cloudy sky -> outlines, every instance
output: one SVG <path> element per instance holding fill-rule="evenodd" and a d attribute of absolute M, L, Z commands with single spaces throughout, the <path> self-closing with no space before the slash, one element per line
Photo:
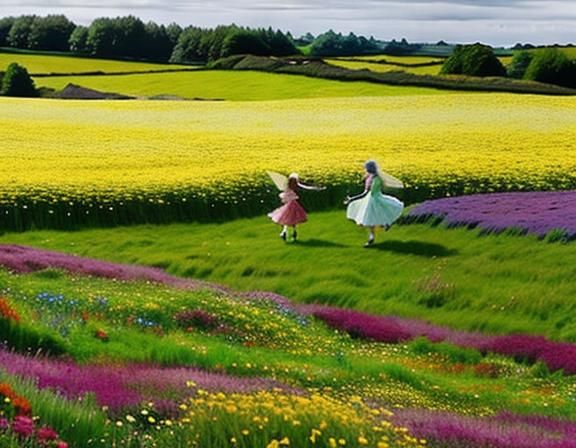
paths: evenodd
<path fill-rule="evenodd" d="M 433 42 L 441 39 L 452 42 L 471 42 L 480 41 L 494 45 L 510 45 L 517 42 L 546 43 L 561 43 L 576 42 L 576 0 L 570 0 L 395 0 L 215 0 L 206 2 L 197 0 L 0 0 L 0 16 L 27 14 L 44 14 L 63 13 L 78 24 L 89 24 L 94 18 L 105 16 L 111 17 L 130 14 L 160 23 L 174 22 L 184 25 L 212 26 L 233 23 L 249 26 L 271 26 L 291 32 L 297 36 L 309 31 L 315 34 L 331 29 L 344 33 L 353 32 L 386 40 L 404 38 L 416 42 Z"/>

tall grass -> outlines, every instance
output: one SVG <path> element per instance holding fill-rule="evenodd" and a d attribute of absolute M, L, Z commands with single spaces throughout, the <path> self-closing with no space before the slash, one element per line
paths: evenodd
<path fill-rule="evenodd" d="M 47 389 L 39 390 L 35 383 L 31 380 L 8 374 L 0 367 L 0 381 L 7 382 L 20 394 L 28 399 L 31 405 L 34 415 L 40 417 L 40 424 L 49 426 L 55 429 L 63 440 L 69 443 L 71 447 L 102 447 L 106 446 L 101 439 L 105 436 L 107 416 L 96 404 L 92 397 L 86 396 L 79 400 L 68 400 L 61 395 Z"/>

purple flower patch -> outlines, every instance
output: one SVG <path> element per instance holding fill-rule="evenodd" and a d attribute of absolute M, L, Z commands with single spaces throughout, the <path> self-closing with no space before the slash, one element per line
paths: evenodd
<path fill-rule="evenodd" d="M 543 237 L 553 232 L 557 238 L 576 239 L 576 191 L 559 191 L 557 192 L 526 192 L 479 194 L 426 201 L 412 209 L 405 219 L 406 222 L 420 222 L 432 219 L 440 220 L 451 227 L 464 226 L 471 228 L 477 227 L 488 233 L 496 233 L 512 229 L 522 233 L 530 233 Z"/>
<path fill-rule="evenodd" d="M 292 389 L 277 381 L 261 378 L 242 378 L 224 374 L 204 371 L 196 368 L 179 367 L 163 368 L 155 365 L 133 364 L 115 366 L 95 365 L 79 365 L 72 361 L 56 360 L 47 358 L 25 356 L 0 348 L 0 367 L 10 374 L 32 379 L 40 389 L 51 389 L 70 399 L 79 398 L 88 393 L 93 393 L 99 405 L 108 407 L 113 414 L 125 409 L 133 408 L 145 401 L 157 401 L 162 409 L 174 408 L 175 403 L 170 399 L 175 396 L 181 397 L 193 393 L 186 384 L 192 380 L 197 386 L 210 391 L 237 392 L 248 392 L 260 390 L 269 390 L 275 388 Z M 23 431 L 28 427 L 23 425 Z"/>
<path fill-rule="evenodd" d="M 394 424 L 407 426 L 411 433 L 418 437 L 424 438 L 442 447 L 493 448 L 532 448 L 536 447 L 545 448 L 576 448 L 576 424 L 570 421 L 538 416 L 521 416 L 508 413 L 504 413 L 491 417 L 475 417 L 465 416 L 444 412 L 436 412 L 420 410 L 398 410 L 393 417 Z"/>

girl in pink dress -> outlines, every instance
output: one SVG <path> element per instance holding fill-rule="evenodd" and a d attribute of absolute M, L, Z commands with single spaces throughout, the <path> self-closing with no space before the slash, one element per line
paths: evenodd
<path fill-rule="evenodd" d="M 297 191 L 301 189 L 317 191 L 324 190 L 326 187 L 317 187 L 304 184 L 299 181 L 298 174 L 292 173 L 288 178 L 287 186 L 279 195 L 283 205 L 268 214 L 272 221 L 283 226 L 280 236 L 286 242 L 289 225 L 293 228 L 292 238 L 295 242 L 297 238 L 296 226 L 307 221 L 307 213 L 298 201 L 299 197 Z"/>

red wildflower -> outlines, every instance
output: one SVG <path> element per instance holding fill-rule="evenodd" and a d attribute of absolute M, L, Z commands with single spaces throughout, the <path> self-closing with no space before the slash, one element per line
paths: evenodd
<path fill-rule="evenodd" d="M 96 329 L 95 336 L 96 338 L 106 342 L 109 340 L 109 336 L 108 335 L 104 330 L 100 329 L 98 329 L 97 331 Z"/>
<path fill-rule="evenodd" d="M 17 312 L 13 309 L 6 299 L 0 296 L 0 317 L 9 321 L 18 322 L 20 321 L 20 317 Z"/>
<path fill-rule="evenodd" d="M 6 383 L 0 383 L 0 396 L 3 396 L 9 398 L 10 400 L 14 399 L 17 395 L 16 394 L 10 385 Z"/>
<path fill-rule="evenodd" d="M 17 415 L 26 416 L 31 414 L 31 406 L 29 402 L 26 398 L 18 396 L 12 400 L 12 405 L 14 406 Z"/>

